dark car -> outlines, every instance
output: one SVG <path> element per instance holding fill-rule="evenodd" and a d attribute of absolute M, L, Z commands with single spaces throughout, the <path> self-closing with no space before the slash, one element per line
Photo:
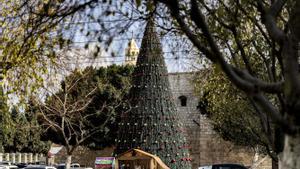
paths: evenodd
<path fill-rule="evenodd" d="M 24 168 L 28 166 L 28 164 L 24 163 L 19 163 L 15 165 L 19 168 Z"/>
<path fill-rule="evenodd" d="M 213 164 L 215 165 L 206 166 L 202 166 L 197 169 L 248 169 L 244 166 L 239 164 Z"/>

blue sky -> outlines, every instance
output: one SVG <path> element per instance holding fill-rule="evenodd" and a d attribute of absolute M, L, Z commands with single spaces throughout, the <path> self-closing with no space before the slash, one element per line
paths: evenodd
<path fill-rule="evenodd" d="M 66 30 L 73 32 L 71 33 L 67 32 L 66 34 L 71 35 L 74 43 L 70 46 L 77 48 L 84 48 L 88 43 L 90 50 L 97 46 L 101 47 L 101 52 L 96 58 L 95 62 L 104 62 L 107 64 L 123 64 L 125 59 L 125 49 L 127 46 L 127 44 L 131 38 L 135 39 L 139 47 L 143 36 L 144 28 L 147 22 L 143 21 L 138 21 L 134 22 L 131 26 L 127 28 L 123 34 L 115 34 L 113 37 L 113 41 L 108 48 L 108 51 L 105 50 L 105 43 L 109 38 L 109 33 L 119 30 L 119 24 L 125 24 L 126 22 L 130 22 L 129 19 L 121 14 L 112 16 L 102 16 L 101 12 L 107 8 L 100 6 L 92 10 L 87 10 L 87 13 L 92 14 L 95 19 L 91 20 L 89 17 L 85 17 L 75 16 L 76 22 L 70 21 L 75 23 L 71 25 L 71 29 Z M 195 64 L 195 60 L 190 57 L 195 58 L 191 53 L 191 46 L 186 39 L 169 34 L 161 37 L 161 39 L 165 60 L 167 64 L 169 72 L 183 72 L 194 71 L 195 67 L 200 68 L 199 64 Z M 127 12 L 134 18 L 137 18 L 143 16 L 137 12 L 133 10 L 132 4 L 129 2 L 119 9 L 122 13 Z M 96 32 L 101 32 L 100 23 L 103 23 L 108 25 L 112 25 L 111 28 L 107 34 L 95 33 Z M 179 45 L 174 42 L 180 42 Z M 99 39 L 103 40 L 99 43 Z M 160 32 L 159 28 L 157 32 Z M 85 63 L 89 63 L 86 60 Z"/>

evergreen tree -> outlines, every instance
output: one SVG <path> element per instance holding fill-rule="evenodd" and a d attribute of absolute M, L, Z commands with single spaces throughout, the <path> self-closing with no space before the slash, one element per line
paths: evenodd
<path fill-rule="evenodd" d="M 4 91 L 2 84 L 0 84 L 0 152 L 4 152 L 4 150 L 5 146 L 12 145 L 13 143 L 13 139 L 15 131 L 14 123 L 13 122 L 10 113 L 9 108 L 7 104 L 7 96 L 5 92 Z"/>
<path fill-rule="evenodd" d="M 160 41 L 156 33 L 153 19 L 150 19 L 147 24 L 142 42 L 141 51 L 138 57 L 137 64 L 133 74 L 133 85 L 130 92 L 131 110 L 122 114 L 120 123 L 119 124 L 119 130 L 117 142 L 117 147 L 114 153 L 119 154 L 133 148 L 139 148 L 158 156 L 172 169 L 190 169 L 191 165 L 186 140 L 183 135 L 182 125 L 179 121 L 179 116 L 178 116 L 170 89 L 170 85 L 167 77 L 168 73 L 164 60 Z"/>
<path fill-rule="evenodd" d="M 43 153 L 47 153 L 50 147 L 50 142 L 46 142 L 41 140 L 42 129 L 40 125 L 38 123 L 37 118 L 35 113 L 32 109 L 32 105 L 30 103 L 25 110 L 25 112 L 20 112 L 18 107 L 13 107 L 11 111 L 10 112 L 10 117 L 12 121 L 13 125 L 14 129 L 13 127 L 14 132 L 12 136 L 12 142 L 9 144 L 3 144 L 5 152 L 20 152 Z"/>

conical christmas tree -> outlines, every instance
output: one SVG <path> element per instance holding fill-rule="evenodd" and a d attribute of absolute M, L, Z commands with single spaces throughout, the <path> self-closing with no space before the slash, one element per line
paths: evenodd
<path fill-rule="evenodd" d="M 168 77 L 168 72 L 164 61 L 162 49 L 160 42 L 155 30 L 153 19 L 150 19 L 147 24 L 142 43 L 141 49 L 133 75 L 133 85 L 130 92 L 131 100 L 131 109 L 128 113 L 123 113 L 119 125 L 119 129 L 117 143 L 116 154 L 122 153 L 132 148 L 139 148 L 158 156 L 172 169 L 191 169 L 191 164 L 186 140 L 183 135 L 182 125 L 179 121 L 179 118 L 171 92 Z"/>

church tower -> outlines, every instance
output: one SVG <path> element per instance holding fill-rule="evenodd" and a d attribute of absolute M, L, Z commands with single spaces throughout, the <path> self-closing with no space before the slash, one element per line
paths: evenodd
<path fill-rule="evenodd" d="M 136 63 L 139 52 L 139 49 L 134 39 L 132 38 L 129 42 L 127 48 L 125 50 L 125 64 L 128 65 L 135 65 Z"/>

